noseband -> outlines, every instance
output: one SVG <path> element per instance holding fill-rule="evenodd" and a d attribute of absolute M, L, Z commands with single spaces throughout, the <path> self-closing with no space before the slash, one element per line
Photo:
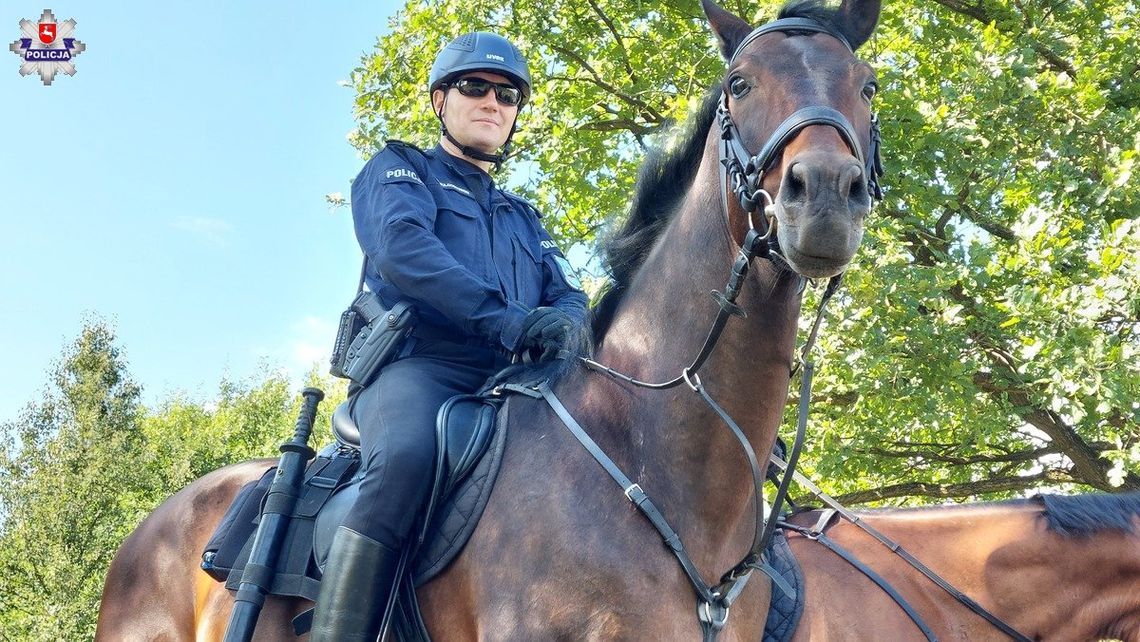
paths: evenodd
<path fill-rule="evenodd" d="M 801 108 L 785 119 L 767 140 L 759 152 L 754 155 L 749 153 L 728 108 L 728 92 L 723 92 L 717 115 L 721 131 L 720 164 L 721 181 L 734 194 L 752 223 L 752 214 L 763 207 L 761 201 L 771 204 L 771 196 L 761 187 L 765 173 L 787 145 L 805 128 L 815 125 L 826 125 L 834 128 L 863 166 L 867 190 L 876 200 L 882 200 L 882 192 L 878 180 L 883 173 L 880 151 L 880 136 L 878 119 L 873 113 L 870 120 L 870 151 L 865 154 L 853 127 L 845 116 L 834 108 L 817 105 Z M 738 46 L 728 64 L 729 68 L 749 43 L 763 35 L 774 32 L 803 32 L 824 33 L 837 39 L 854 55 L 853 49 L 844 37 L 820 23 L 808 18 L 786 18 L 776 20 L 756 28 Z M 722 206 L 727 217 L 727 194 L 722 191 Z M 768 238 L 769 244 L 775 244 L 775 238 Z M 766 230 L 763 237 L 770 237 L 770 230 Z M 769 227 L 765 216 L 763 226 Z"/>

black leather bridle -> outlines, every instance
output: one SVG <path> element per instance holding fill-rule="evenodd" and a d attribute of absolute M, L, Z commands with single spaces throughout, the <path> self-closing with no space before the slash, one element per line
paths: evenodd
<path fill-rule="evenodd" d="M 717 114 L 721 132 L 720 161 L 721 184 L 727 185 L 727 191 L 735 194 L 743 210 L 749 215 L 751 227 L 756 227 L 751 215 L 772 202 L 771 196 L 762 187 L 764 175 L 786 147 L 802 130 L 815 125 L 826 125 L 834 128 L 863 166 L 867 191 L 875 200 L 881 200 L 883 195 L 879 182 L 883 169 L 880 149 L 881 138 L 877 116 L 872 114 L 870 120 L 869 150 L 866 154 L 850 121 L 841 112 L 828 106 L 814 105 L 799 109 L 785 119 L 775 130 L 756 154 L 750 154 L 729 111 L 729 91 L 723 91 Z M 838 40 L 854 55 L 853 49 L 845 38 L 817 21 L 806 18 L 784 18 L 767 23 L 752 31 L 736 49 L 728 63 L 729 69 L 748 44 L 763 35 L 775 32 L 807 32 L 828 34 Z M 775 247 L 775 235 L 771 234 L 768 216 L 763 216 L 761 222 L 764 236 L 768 238 L 771 246 Z M 722 191 L 722 207 L 724 215 L 728 215 L 727 193 Z"/>

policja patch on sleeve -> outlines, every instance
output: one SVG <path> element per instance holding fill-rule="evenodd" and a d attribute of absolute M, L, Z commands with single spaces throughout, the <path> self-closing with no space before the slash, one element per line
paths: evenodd
<path fill-rule="evenodd" d="M 575 271 L 567 259 L 559 255 L 554 255 L 553 258 L 559 269 L 564 279 L 571 287 L 580 291 L 584 289 L 582 284 Z"/>
<path fill-rule="evenodd" d="M 385 170 L 383 177 L 382 182 L 386 183 L 399 182 L 411 182 L 423 184 L 421 179 L 412 169 L 400 167 Z"/>

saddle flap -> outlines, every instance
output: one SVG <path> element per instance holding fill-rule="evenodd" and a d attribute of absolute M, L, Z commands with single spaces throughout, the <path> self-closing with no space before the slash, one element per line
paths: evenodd
<path fill-rule="evenodd" d="M 763 642 L 785 642 L 790 639 L 797 628 L 803 612 L 806 599 L 804 593 L 805 583 L 801 568 L 793 554 L 783 530 L 775 530 L 765 555 L 771 567 L 793 590 L 793 594 L 789 595 L 783 591 L 775 589 L 771 591 L 770 604 L 765 627 Z"/>
<path fill-rule="evenodd" d="M 451 399 L 442 406 L 437 420 L 437 473 L 410 570 L 417 586 L 442 571 L 461 550 L 477 524 L 488 500 L 501 463 L 506 440 L 507 404 L 498 399 L 490 399 L 474 395 L 464 395 Z"/>
<path fill-rule="evenodd" d="M 458 395 L 446 401 L 441 407 L 437 416 L 437 447 L 442 455 L 441 472 L 445 475 L 440 494 L 446 496 L 469 473 L 486 449 L 494 429 L 494 420 L 500 401 L 477 395 Z"/>

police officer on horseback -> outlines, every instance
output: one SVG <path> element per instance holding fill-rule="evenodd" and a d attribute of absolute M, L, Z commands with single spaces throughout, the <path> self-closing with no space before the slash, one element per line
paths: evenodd
<path fill-rule="evenodd" d="M 493 33 L 479 32 L 457 37 L 438 54 L 428 76 L 432 107 L 442 126 L 438 145 L 427 151 L 393 140 L 367 163 L 352 185 L 352 209 L 356 234 L 366 257 L 366 283 L 387 307 L 408 300 L 418 309 L 418 323 L 398 356 L 367 386 L 350 391 L 350 413 L 360 430 L 362 463 L 365 474 L 356 503 L 336 533 L 325 568 L 312 630 L 312 641 L 376 640 L 413 524 L 430 491 L 435 454 L 434 424 L 438 407 L 450 396 L 476 391 L 487 378 L 510 364 L 511 355 L 531 354 L 538 360 L 552 359 L 585 317 L 587 297 L 530 203 L 496 186 L 489 172 L 505 159 L 520 111 L 531 96 L 531 80 L 525 59 L 511 42 Z"/>

